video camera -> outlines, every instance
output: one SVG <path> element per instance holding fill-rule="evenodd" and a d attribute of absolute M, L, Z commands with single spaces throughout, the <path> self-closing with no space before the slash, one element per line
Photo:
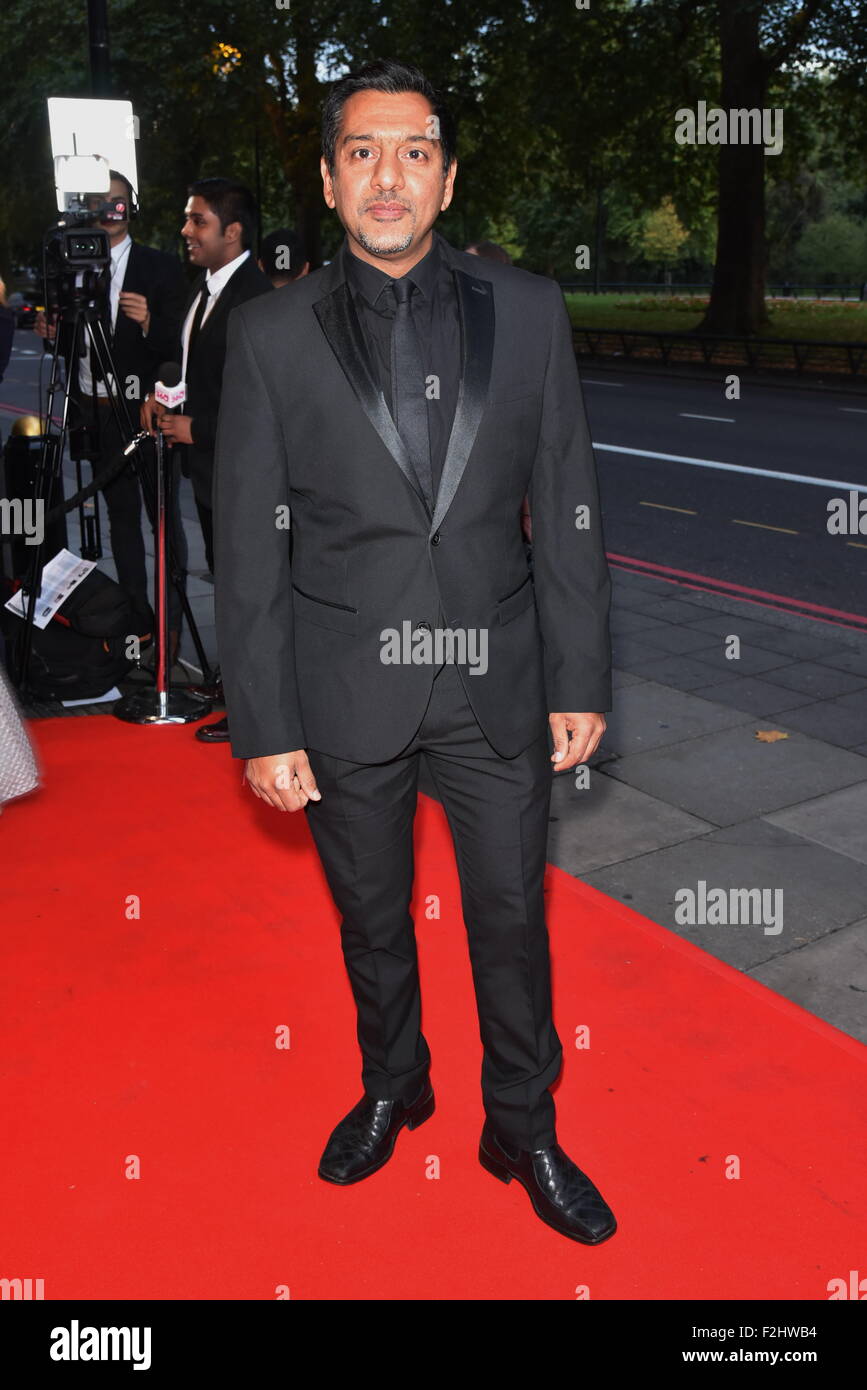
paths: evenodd
<path fill-rule="evenodd" d="M 47 232 L 43 244 L 43 271 L 45 312 L 50 322 L 79 306 L 94 304 L 106 291 L 110 259 L 110 245 L 107 232 L 101 228 L 83 229 L 58 225 Z"/>
<path fill-rule="evenodd" d="M 110 261 L 110 241 L 106 226 L 128 220 L 138 209 L 124 196 L 110 197 L 111 170 L 121 173 L 135 191 L 137 184 L 135 138 L 136 122 L 130 102 L 98 99 L 49 98 L 48 108 L 58 210 L 61 216 L 45 236 L 43 244 L 43 275 L 46 312 L 50 319 L 67 318 L 83 307 L 92 306 L 107 292 Z"/>

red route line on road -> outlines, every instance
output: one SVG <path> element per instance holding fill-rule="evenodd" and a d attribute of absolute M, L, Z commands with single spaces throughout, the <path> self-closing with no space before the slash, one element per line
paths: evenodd
<path fill-rule="evenodd" d="M 36 410 L 15 406 L 11 404 L 0 402 L 0 410 L 18 415 L 37 415 L 40 413 Z M 58 417 L 51 417 L 52 423 L 60 425 L 61 421 Z"/>
<path fill-rule="evenodd" d="M 857 631 L 867 631 L 867 616 L 806 601 L 684 570 L 606 551 L 609 561 L 617 567 L 635 573 L 647 573 L 664 581 L 699 591 L 718 594 L 722 593 L 756 605 L 781 611 L 793 611 L 804 617 Z"/>

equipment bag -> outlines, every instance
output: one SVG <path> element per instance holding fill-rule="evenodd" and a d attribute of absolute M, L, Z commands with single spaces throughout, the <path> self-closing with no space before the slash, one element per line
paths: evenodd
<path fill-rule="evenodd" d="M 37 698 L 67 700 L 95 698 L 104 694 L 123 678 L 136 663 L 126 656 L 128 634 L 134 631 L 133 613 L 128 599 L 119 585 L 98 569 L 93 569 L 68 597 L 44 629 L 33 628 L 28 688 Z"/>

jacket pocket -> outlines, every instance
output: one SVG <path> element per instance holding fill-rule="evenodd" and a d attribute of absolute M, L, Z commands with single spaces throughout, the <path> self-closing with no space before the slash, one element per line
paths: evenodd
<path fill-rule="evenodd" d="M 532 605 L 534 601 L 534 590 L 532 578 L 529 574 L 523 584 L 514 592 L 498 602 L 496 606 L 497 615 L 500 625 L 506 624 Z"/>
<path fill-rule="evenodd" d="M 356 634 L 358 621 L 358 610 L 307 594 L 293 583 L 293 606 L 295 615 L 314 625 L 352 635 Z"/>

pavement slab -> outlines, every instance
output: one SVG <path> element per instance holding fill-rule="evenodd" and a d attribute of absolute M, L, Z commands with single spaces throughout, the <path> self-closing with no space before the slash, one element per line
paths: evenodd
<path fill-rule="evenodd" d="M 739 969 L 751 970 L 861 919 L 867 899 L 867 866 L 764 820 L 753 820 L 585 874 L 586 881 Z M 728 922 L 681 924 L 675 918 L 683 899 L 675 896 L 688 888 L 701 899 L 700 883 L 725 890 L 764 890 L 769 911 L 761 921 L 738 923 L 730 911 Z"/>
<path fill-rule="evenodd" d="M 713 828 L 703 821 L 612 779 L 599 770 L 591 770 L 588 786 L 577 790 L 574 779 L 567 774 L 555 777 L 552 791 L 548 854 L 549 861 L 570 873 L 583 876 L 600 867 L 621 861 L 626 856 L 638 856 L 709 832 Z"/>
<path fill-rule="evenodd" d="M 781 721 L 770 721 L 770 727 L 790 737 L 774 742 L 760 742 L 755 735 L 769 721 L 752 719 L 699 737 L 620 758 L 605 767 L 611 776 L 721 827 L 782 809 L 821 794 L 867 780 L 867 760 L 855 753 L 806 736 Z"/>
<path fill-rule="evenodd" d="M 764 817 L 768 822 L 846 855 L 867 865 L 867 782 L 861 782 Z"/>

